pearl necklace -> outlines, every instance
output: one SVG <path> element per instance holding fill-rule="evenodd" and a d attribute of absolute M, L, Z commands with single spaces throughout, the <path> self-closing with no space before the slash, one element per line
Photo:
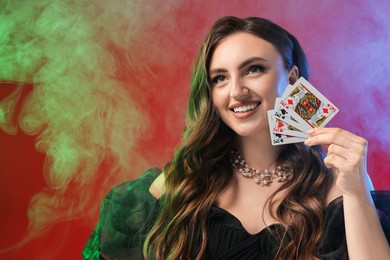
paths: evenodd
<path fill-rule="evenodd" d="M 276 166 L 274 170 L 270 171 L 269 169 L 261 170 L 251 167 L 246 163 L 245 159 L 241 156 L 237 150 L 235 151 L 231 151 L 230 161 L 231 161 L 233 168 L 237 169 L 243 176 L 249 178 L 253 178 L 257 184 L 262 184 L 262 186 L 268 186 L 272 181 L 281 182 L 285 182 L 290 175 L 287 171 L 285 167 L 280 166 Z"/>

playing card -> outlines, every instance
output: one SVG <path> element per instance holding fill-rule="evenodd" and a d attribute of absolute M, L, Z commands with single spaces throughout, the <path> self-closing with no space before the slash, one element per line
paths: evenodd
<path fill-rule="evenodd" d="M 339 109 L 333 104 L 323 95 L 316 89 L 306 80 L 302 76 L 293 86 L 292 88 L 286 88 L 286 90 L 282 96 L 280 103 L 285 109 L 289 108 L 293 111 L 302 119 L 313 128 L 316 127 L 323 127 L 338 113 Z M 294 118 L 298 116 L 290 115 Z"/>
<path fill-rule="evenodd" d="M 282 106 L 281 102 L 283 102 L 284 101 L 280 98 L 276 98 L 275 105 L 274 109 L 272 114 L 277 118 L 280 120 L 297 129 L 304 133 L 305 133 L 312 128 L 311 126 L 296 113 L 287 106 Z"/>
<path fill-rule="evenodd" d="M 308 138 L 308 134 L 304 132 L 301 131 L 295 127 L 285 122 L 284 122 L 275 116 L 275 114 L 273 110 L 269 110 L 268 112 L 267 110 L 268 116 L 269 126 L 273 133 L 278 134 L 286 135 L 295 137 Z"/>
<path fill-rule="evenodd" d="M 271 128 L 269 129 L 271 130 L 270 132 L 272 145 L 280 145 L 294 143 L 303 142 L 307 139 L 306 138 L 296 137 L 286 135 L 275 133 L 272 132 Z"/>
<path fill-rule="evenodd" d="M 303 142 L 308 138 L 307 131 L 313 128 L 320 127 L 324 127 L 337 113 L 340 110 L 307 81 L 302 77 L 293 85 L 288 85 L 285 90 L 281 98 L 276 98 L 274 109 L 267 112 L 272 145 L 277 145 L 301 142 Z"/>
<path fill-rule="evenodd" d="M 284 94 L 285 96 L 286 93 L 290 93 L 293 89 L 293 85 L 289 84 L 288 84 L 285 90 L 284 91 L 284 92 L 282 96 L 282 98 Z"/>

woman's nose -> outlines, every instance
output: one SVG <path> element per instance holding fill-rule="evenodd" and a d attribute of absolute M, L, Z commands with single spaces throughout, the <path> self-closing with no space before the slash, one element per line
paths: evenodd
<path fill-rule="evenodd" d="M 231 81 L 230 97 L 232 98 L 239 99 L 243 97 L 248 96 L 250 93 L 250 91 L 248 87 L 247 87 L 242 79 L 236 79 Z"/>

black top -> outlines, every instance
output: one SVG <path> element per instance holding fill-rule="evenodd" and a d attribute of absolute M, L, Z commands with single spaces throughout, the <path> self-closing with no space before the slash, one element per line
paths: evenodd
<path fill-rule="evenodd" d="M 154 222 L 159 202 L 149 192 L 150 185 L 161 172 L 157 167 L 145 172 L 142 176 L 135 180 L 121 184 L 113 188 L 104 199 L 102 203 L 101 212 L 99 223 L 93 231 L 83 252 L 83 258 L 88 259 L 142 259 L 142 248 L 145 238 Z M 284 228 L 279 224 L 273 224 L 256 234 L 251 234 L 246 231 L 239 220 L 227 211 L 214 205 L 210 209 L 207 222 L 208 228 L 208 238 L 205 259 L 273 259 L 279 246 L 270 230 L 282 232 Z M 342 196 L 330 203 L 324 211 L 325 219 L 325 230 L 321 237 L 316 250 L 317 255 L 322 259 L 348 259 L 345 234 Z M 390 191 L 374 191 L 372 194 L 384 231 L 389 242 L 390 239 Z"/>

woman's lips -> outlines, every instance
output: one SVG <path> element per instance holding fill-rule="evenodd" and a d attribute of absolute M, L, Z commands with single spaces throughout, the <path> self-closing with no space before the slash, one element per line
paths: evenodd
<path fill-rule="evenodd" d="M 251 102 L 253 103 L 238 104 L 231 106 L 230 110 L 232 111 L 234 116 L 239 119 L 244 119 L 249 117 L 256 113 L 256 112 L 258 108 L 261 104 L 261 102 Z"/>

